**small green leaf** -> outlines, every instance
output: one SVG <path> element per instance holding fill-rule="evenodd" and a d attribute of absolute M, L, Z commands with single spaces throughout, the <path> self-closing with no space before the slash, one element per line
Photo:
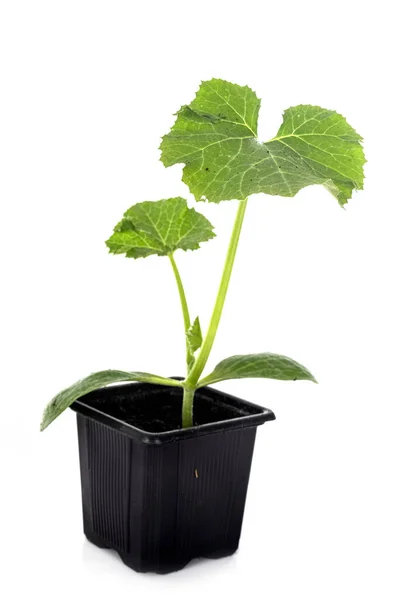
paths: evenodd
<path fill-rule="evenodd" d="M 187 360 L 188 370 L 189 371 L 191 370 L 195 361 L 194 353 L 201 347 L 202 343 L 202 334 L 200 324 L 199 317 L 197 317 L 193 323 L 187 331 L 186 335 L 188 350 Z"/>
<path fill-rule="evenodd" d="M 198 249 L 200 244 L 214 237 L 213 227 L 203 215 L 188 207 L 185 199 L 178 197 L 154 202 L 144 202 L 136 204 L 126 211 L 123 218 L 115 228 L 114 233 L 106 243 L 112 254 L 123 254 L 131 258 L 139 258 L 155 254 L 161 256 L 167 255 L 178 249 L 193 250 Z"/>
<path fill-rule="evenodd" d="M 365 159 L 361 143 L 362 139 L 340 114 L 317 106 L 301 105 L 286 110 L 283 116 L 283 122 L 276 136 L 264 144 L 257 137 L 257 123 L 260 101 L 250 87 L 242 87 L 217 78 L 202 83 L 193 101 L 178 112 L 176 121 L 169 133 L 163 137 L 161 145 L 161 160 L 166 167 L 179 163 L 184 164 L 183 179 L 197 200 L 207 199 L 212 202 L 233 199 L 242 200 L 252 194 L 261 192 L 272 195 L 293 196 L 303 187 L 314 184 L 322 184 L 332 193 L 341 205 L 346 204 L 353 191 L 363 187 L 363 167 Z"/>
<path fill-rule="evenodd" d="M 198 387 L 209 385 L 220 381 L 229 379 L 252 378 L 266 378 L 282 380 L 309 380 L 317 383 L 312 374 L 303 366 L 290 358 L 280 355 L 269 353 L 259 353 L 261 354 L 238 355 L 230 357 L 220 362 L 215 368 L 213 372 L 198 383 Z"/>
<path fill-rule="evenodd" d="M 113 383 L 129 381 L 135 381 L 159 384 L 173 386 L 181 386 L 180 382 L 172 379 L 165 378 L 147 373 L 139 372 L 128 372 L 117 370 L 107 370 L 94 373 L 72 385 L 58 394 L 49 402 L 44 411 L 40 428 L 41 432 L 76 400 L 81 397 L 90 392 Z"/>
<path fill-rule="evenodd" d="M 186 334 L 187 335 L 188 345 L 192 353 L 196 352 L 200 348 L 202 344 L 202 335 L 199 318 L 197 316 L 193 323 L 190 327 Z"/>

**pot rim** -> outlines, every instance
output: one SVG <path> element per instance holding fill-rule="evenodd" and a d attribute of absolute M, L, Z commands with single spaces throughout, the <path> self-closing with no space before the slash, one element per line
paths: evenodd
<path fill-rule="evenodd" d="M 205 435 L 250 427 L 256 427 L 263 424 L 267 421 L 275 420 L 275 414 L 269 409 L 208 386 L 199 389 L 198 393 L 207 392 L 216 402 L 216 396 L 232 408 L 237 408 L 241 410 L 250 409 L 247 415 L 200 425 L 184 429 L 169 430 L 164 432 L 149 432 L 130 424 L 88 404 L 85 400 L 101 393 L 109 395 L 109 391 L 120 389 L 124 390 L 129 388 L 140 387 L 150 389 L 166 389 L 173 393 L 176 388 L 146 383 L 132 382 L 98 389 L 85 395 L 73 403 L 70 408 L 80 415 L 90 418 L 103 424 L 145 444 L 159 445 L 165 443 L 180 441 L 184 439 L 196 438 Z"/>

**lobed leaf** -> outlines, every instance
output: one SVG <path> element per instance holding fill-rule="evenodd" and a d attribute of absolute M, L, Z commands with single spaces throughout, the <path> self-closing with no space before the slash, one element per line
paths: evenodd
<path fill-rule="evenodd" d="M 310 371 L 296 361 L 285 356 L 269 353 L 258 353 L 260 354 L 237 355 L 228 358 L 218 363 L 213 372 L 198 383 L 198 387 L 202 387 L 208 385 L 221 381 L 230 379 L 251 378 L 267 378 L 281 380 L 309 380 L 317 383 Z"/>
<path fill-rule="evenodd" d="M 108 370 L 94 373 L 72 385 L 58 394 L 49 402 L 44 411 L 40 429 L 42 431 L 75 401 L 79 398 L 90 392 L 113 383 L 129 381 L 135 381 L 151 383 L 174 386 L 180 386 L 181 382 L 142 372 L 129 372 L 117 370 Z"/>
<path fill-rule="evenodd" d="M 257 124 L 260 101 L 251 89 L 217 79 L 213 79 L 202 83 L 193 101 L 178 112 L 176 121 L 169 133 L 163 137 L 161 145 L 161 160 L 166 167 L 179 163 L 184 164 L 183 179 L 197 200 L 208 200 L 212 202 L 234 199 L 242 200 L 252 194 L 261 192 L 272 195 L 293 196 L 302 188 L 314 184 L 322 184 L 332 193 L 341 205 L 346 204 L 353 191 L 363 187 L 365 157 L 361 143 L 362 139 L 340 114 L 317 106 L 301 105 L 289 109 L 284 112 L 282 124 L 276 136 L 264 144 L 257 137 Z"/>
<path fill-rule="evenodd" d="M 126 211 L 123 218 L 115 228 L 113 235 L 106 242 L 111 253 L 118 254 L 124 254 L 128 257 L 133 258 L 145 257 L 155 254 L 161 256 L 167 255 L 178 249 L 189 250 L 199 249 L 200 244 L 214 237 L 213 227 L 205 217 L 193 209 L 188 207 L 185 199 L 177 197 L 153 202 L 144 202 L 136 204 Z"/>

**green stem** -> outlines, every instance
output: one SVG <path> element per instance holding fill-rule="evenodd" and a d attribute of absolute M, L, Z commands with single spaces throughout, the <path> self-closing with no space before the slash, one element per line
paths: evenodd
<path fill-rule="evenodd" d="M 179 271 L 172 252 L 168 256 L 170 260 L 176 281 L 180 299 L 181 303 L 184 325 L 185 332 L 185 336 L 191 324 L 190 319 L 189 311 L 184 288 Z M 190 359 L 190 352 L 188 344 L 186 337 L 186 360 L 188 366 Z"/>
<path fill-rule="evenodd" d="M 199 354 L 185 382 L 187 388 L 192 389 L 196 389 L 197 384 L 204 368 L 206 364 L 214 342 L 221 317 L 230 280 L 244 217 L 247 204 L 247 199 L 240 201 L 227 253 L 223 272 L 214 308 L 209 326 Z"/>
<path fill-rule="evenodd" d="M 184 428 L 193 427 L 193 403 L 195 391 L 196 390 L 184 387 L 183 395 L 182 414 L 182 427 Z"/>
<path fill-rule="evenodd" d="M 181 302 L 184 325 L 186 331 L 190 328 L 190 319 L 188 307 L 185 293 L 180 274 L 174 259 L 173 253 L 168 254 L 172 266 L 175 277 L 180 298 Z"/>

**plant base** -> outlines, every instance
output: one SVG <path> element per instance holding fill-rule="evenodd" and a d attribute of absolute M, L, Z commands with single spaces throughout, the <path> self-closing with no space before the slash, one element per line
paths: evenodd
<path fill-rule="evenodd" d="M 99 547 L 116 549 L 126 565 L 139 572 L 167 573 L 183 568 L 191 559 L 199 557 L 216 558 L 233 554 L 238 548 L 257 426 L 275 417 L 271 411 L 208 388 L 197 391 L 195 402 L 196 419 L 206 422 L 188 429 L 165 430 L 165 419 L 160 419 L 160 405 L 164 414 L 172 414 L 174 420 L 181 419 L 182 390 L 147 384 L 129 384 L 102 389 L 87 395 L 71 406 L 77 413 L 82 489 L 84 531 L 87 538 Z M 150 420 L 150 432 L 131 425 L 138 420 L 144 425 Z M 116 417 L 118 412 L 127 418 L 127 422 Z M 146 414 L 146 410 L 155 415 L 154 420 Z"/>

